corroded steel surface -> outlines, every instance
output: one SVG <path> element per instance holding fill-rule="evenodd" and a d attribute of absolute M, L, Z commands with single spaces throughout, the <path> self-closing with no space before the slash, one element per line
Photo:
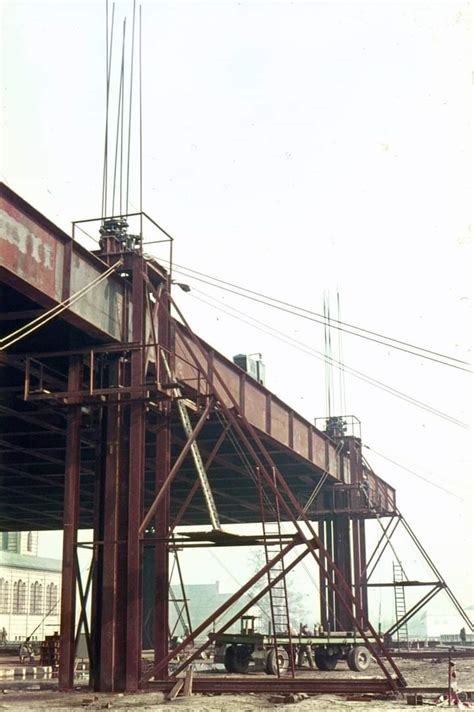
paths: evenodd
<path fill-rule="evenodd" d="M 107 268 L 103 262 L 55 226 L 4 185 L 0 183 L 0 281 L 11 285 L 29 297 L 48 307 L 55 306 L 75 293 L 101 275 Z M 64 313 L 64 318 L 73 322 L 79 320 L 82 327 L 108 339 L 120 339 L 124 332 L 123 317 L 123 296 L 124 285 L 116 275 L 112 275 L 105 281 L 96 286 Z"/>
<path fill-rule="evenodd" d="M 246 693 L 250 692 L 268 694 L 279 692 L 332 693 L 390 693 L 391 689 L 387 680 L 379 678 L 369 678 L 333 679 L 313 677 L 314 678 L 302 677 L 292 678 L 260 677 L 255 675 L 225 677 L 221 674 L 204 676 L 196 675 L 193 679 L 193 691 L 197 693 Z M 166 681 L 153 681 L 148 684 L 150 689 L 169 692 L 176 683 L 176 678 L 172 678 Z"/>
<path fill-rule="evenodd" d="M 0 243 L 1 265 L 19 278 L 24 280 L 52 299 L 60 301 L 62 297 L 64 257 L 64 245 L 54 236 L 32 220 L 10 202 L 0 195 Z"/>
<path fill-rule="evenodd" d="M 349 454 L 337 454 L 337 444 L 245 372 L 202 340 L 199 353 L 187 328 L 172 319 L 172 344 L 176 353 L 176 377 L 185 382 L 191 391 L 204 391 L 209 387 L 204 380 L 198 380 L 192 362 L 194 357 L 201 363 L 207 373 L 212 374 L 213 368 L 225 381 L 230 392 L 251 424 L 267 437 L 272 449 L 292 458 L 310 471 L 327 472 L 332 480 L 351 485 Z M 0 265 L 0 282 L 13 279 L 15 287 L 40 303 L 50 306 L 70 296 L 99 276 L 106 268 L 106 264 L 70 238 L 14 193 L 2 185 L 0 193 L 1 209 L 0 237 L 2 249 Z M 123 320 L 132 312 L 132 295 L 127 289 L 126 281 L 112 275 L 64 312 L 64 319 L 69 320 L 96 336 L 101 335 L 111 341 L 126 337 L 130 325 Z M 366 471 L 374 502 L 381 511 L 393 511 L 395 507 L 395 490 L 370 471 Z M 357 510 L 360 497 L 354 490 L 345 496 L 342 491 L 333 493 L 329 508 L 333 510 Z M 224 392 L 223 397 L 225 405 L 229 407 L 230 403 Z M 318 510 L 325 509 L 318 503 Z"/>

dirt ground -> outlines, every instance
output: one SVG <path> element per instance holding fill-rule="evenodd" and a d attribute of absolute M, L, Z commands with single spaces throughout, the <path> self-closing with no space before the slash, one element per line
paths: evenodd
<path fill-rule="evenodd" d="M 180 697 L 169 703 L 161 693 L 150 692 L 138 694 L 99 694 L 91 692 L 84 685 L 72 693 L 61 693 L 54 689 L 40 689 L 49 685 L 40 681 L 18 682 L 0 680 L 0 710 L 6 709 L 35 711 L 48 709 L 52 712 L 63 710 L 118 710 L 152 710 L 156 712 L 171 712 L 176 709 L 182 712 L 253 712 L 257 710 L 277 710 L 308 712 L 351 709 L 362 712 L 407 709 L 406 699 L 349 701 L 346 695 L 325 694 L 312 696 L 295 703 L 276 703 L 269 700 L 269 695 L 254 694 L 236 695 L 195 695 L 186 698 Z M 448 662 L 432 660 L 423 661 L 399 660 L 399 666 L 409 686 L 447 686 Z M 474 690 L 474 659 L 463 659 L 456 662 L 460 690 Z M 305 676 L 316 675 L 327 678 L 348 678 L 354 675 L 342 664 L 341 668 L 331 673 L 300 673 Z M 379 669 L 374 664 L 366 673 L 366 677 L 379 676 Z M 424 699 L 428 703 L 428 695 L 424 692 Z M 435 696 L 431 696 L 432 704 Z"/>

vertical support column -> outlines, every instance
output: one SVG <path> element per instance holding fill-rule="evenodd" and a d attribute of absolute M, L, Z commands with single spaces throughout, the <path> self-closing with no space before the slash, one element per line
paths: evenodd
<path fill-rule="evenodd" d="M 324 554 L 320 551 L 319 583 L 320 589 L 320 622 L 324 630 L 327 630 L 328 626 L 327 597 L 327 582 L 323 572 L 323 569 L 326 565 Z M 322 547 L 327 548 L 325 525 L 325 521 L 320 519 L 318 527 L 320 540 L 321 538 Z"/>
<path fill-rule="evenodd" d="M 367 623 L 368 619 L 368 599 L 366 583 L 363 574 L 366 563 L 366 555 L 365 522 L 362 516 L 352 519 L 352 554 L 354 578 L 354 595 L 363 613 L 362 619 L 355 613 L 357 619 L 360 625 L 364 627 Z M 350 481 L 352 485 L 359 485 L 362 480 L 362 468 L 361 445 L 359 438 L 352 437 L 347 439 L 346 443 L 349 450 L 350 466 Z M 359 491 L 356 491 L 356 496 L 354 499 L 356 504 L 360 497 Z"/>
<path fill-rule="evenodd" d="M 116 600 L 118 585 L 117 579 L 119 526 L 119 504 L 118 500 L 120 487 L 119 476 L 120 448 L 120 423 L 119 406 L 113 404 L 107 408 L 105 467 L 104 471 L 105 480 L 101 506 L 103 514 L 101 565 L 102 573 L 101 578 L 102 582 L 100 595 L 101 601 L 100 660 L 99 687 L 100 691 L 114 691 L 118 689 L 123 689 L 123 670 L 121 676 L 117 669 L 123 659 L 117 647 L 117 633 L 119 613 Z"/>
<path fill-rule="evenodd" d="M 76 556 L 77 531 L 79 522 L 80 468 L 80 446 L 81 410 L 77 399 L 69 399 L 67 418 L 67 439 L 65 465 L 65 490 L 64 497 L 62 583 L 61 608 L 61 630 L 59 676 L 59 689 L 64 690 L 71 690 L 74 686 L 75 636 L 76 588 L 77 569 Z M 68 386 L 68 391 L 79 391 L 81 383 L 81 360 L 79 356 L 72 356 L 69 363 Z"/>
<path fill-rule="evenodd" d="M 94 543 L 95 564 L 92 585 L 91 624 L 91 634 L 93 654 L 93 659 L 90 663 L 89 670 L 89 684 L 95 690 L 99 689 L 100 663 L 101 600 L 103 564 L 102 548 L 100 544 Z M 102 542 L 103 520 L 103 510 L 100 504 L 103 500 L 103 446 L 105 427 L 105 409 L 100 408 L 97 415 L 95 453 L 94 511 L 93 515 L 94 521 L 93 538 L 94 542 Z"/>
<path fill-rule="evenodd" d="M 167 657 L 169 650 L 169 550 L 167 540 L 169 536 L 170 495 L 169 488 L 158 507 L 155 522 L 155 529 L 157 539 L 154 558 L 155 570 L 154 653 L 155 664 Z M 171 465 L 171 441 L 170 414 L 169 409 L 165 416 L 165 425 L 156 435 L 155 491 L 159 492 L 170 471 Z M 168 290 L 163 290 L 158 313 L 158 338 L 160 346 L 166 349 L 170 349 L 170 309 L 169 294 Z M 168 665 L 160 669 L 159 678 L 165 680 L 168 676 Z M 164 372 L 164 365 L 161 359 L 159 365 L 160 371 Z M 160 380 L 166 380 L 165 372 Z"/>
<path fill-rule="evenodd" d="M 334 589 L 334 571 L 329 570 L 329 575 L 332 585 L 326 584 L 327 598 L 327 612 L 328 626 L 333 631 L 338 629 L 335 613 L 336 613 L 335 606 L 336 595 Z M 334 534 L 333 519 L 327 519 L 325 523 L 326 525 L 326 548 L 329 556 L 334 562 Z M 325 566 L 327 566 L 327 562 L 325 562 Z"/>
<path fill-rule="evenodd" d="M 143 505 L 142 500 L 145 460 L 145 409 L 140 390 L 144 382 L 144 349 L 132 350 L 131 359 L 131 386 L 138 388 L 132 395 L 133 400 L 130 406 L 129 451 L 128 505 L 127 550 L 127 584 L 125 668 L 126 690 L 132 693 L 138 689 L 140 676 L 142 628 L 141 613 L 141 543 L 139 534 Z M 144 346 L 144 286 L 143 271 L 145 267 L 143 258 L 137 254 L 132 256 L 132 297 L 133 313 L 132 340 Z"/>
<path fill-rule="evenodd" d="M 124 408 L 117 400 L 121 395 L 112 394 L 110 404 L 104 404 L 102 410 L 100 440 L 97 455 L 99 462 L 96 485 L 94 538 L 96 542 L 96 561 L 93 591 L 92 619 L 94 658 L 93 684 L 95 690 L 104 692 L 123 691 L 125 687 L 126 611 L 126 545 L 128 474 L 128 441 L 124 416 Z M 124 365 L 119 358 L 109 357 L 106 386 L 117 388 L 121 378 Z"/>
<path fill-rule="evenodd" d="M 360 522 L 359 518 L 352 518 L 352 536 L 353 558 L 354 585 L 353 594 L 358 603 L 358 607 L 362 607 L 361 578 L 361 574 L 362 570 L 360 554 Z M 362 625 L 362 621 L 357 609 L 356 608 L 355 616 L 360 626 Z"/>
<path fill-rule="evenodd" d="M 365 524 L 365 520 L 361 519 L 359 522 L 360 530 L 360 558 L 362 575 L 360 580 L 361 586 L 361 606 L 363 613 L 362 626 L 366 628 L 369 620 L 368 605 L 368 594 L 366 572 L 366 545 Z"/>
<path fill-rule="evenodd" d="M 155 528 L 157 539 L 155 550 L 155 607 L 154 630 L 154 655 L 155 663 L 158 663 L 168 655 L 169 626 L 169 554 L 167 540 L 169 533 L 169 490 L 161 501 L 157 512 Z M 157 434 L 156 443 L 156 491 L 159 491 L 170 470 L 170 436 L 169 419 L 167 415 L 167 423 L 164 429 Z M 166 679 L 168 675 L 168 667 L 164 666 L 159 673 L 159 679 Z"/>
<path fill-rule="evenodd" d="M 351 550 L 349 517 L 346 515 L 337 515 L 334 519 L 334 562 L 341 572 L 348 586 L 352 589 Z M 341 595 L 335 597 L 335 616 L 339 630 L 351 630 L 353 626 L 351 618 L 343 603 L 342 596 L 346 604 L 352 611 L 352 602 L 349 590 L 345 592 L 341 591 Z"/>

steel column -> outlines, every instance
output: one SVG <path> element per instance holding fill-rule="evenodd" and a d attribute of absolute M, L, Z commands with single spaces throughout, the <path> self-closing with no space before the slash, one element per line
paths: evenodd
<path fill-rule="evenodd" d="M 363 621 L 358 612 L 363 609 L 362 602 L 362 594 L 361 581 L 362 571 L 360 547 L 360 522 L 359 518 L 352 518 L 352 554 L 353 566 L 354 582 L 353 595 L 357 602 L 355 616 L 360 626 L 363 625 Z"/>
<path fill-rule="evenodd" d="M 355 616 L 359 624 L 364 628 L 367 618 L 367 600 L 366 589 L 362 587 L 366 559 L 365 558 L 365 528 L 363 524 L 363 517 L 352 518 L 352 564 L 354 585 L 353 594 L 357 602 L 355 609 Z M 350 482 L 354 485 L 359 485 L 362 481 L 362 472 L 363 468 L 362 463 L 361 446 L 360 439 L 353 437 L 347 437 L 344 441 L 349 450 L 350 468 Z"/>
<path fill-rule="evenodd" d="M 117 598 L 118 589 L 123 582 L 117 580 L 119 553 L 118 543 L 119 539 L 120 511 L 119 494 L 120 490 L 121 454 L 120 440 L 122 431 L 121 427 L 122 423 L 121 415 L 118 405 L 108 407 L 106 414 L 107 424 L 106 428 L 104 481 L 104 495 L 101 504 L 103 510 L 102 549 L 101 555 L 102 580 L 100 596 L 101 600 L 100 655 L 98 678 L 100 691 L 113 691 L 123 689 L 124 676 L 122 652 L 119 648 L 117 638 L 120 621 L 120 614 Z"/>
<path fill-rule="evenodd" d="M 77 567 L 76 550 L 79 512 L 80 478 L 80 446 L 81 412 L 80 405 L 74 403 L 73 399 L 68 400 L 69 409 L 67 415 L 67 432 L 65 466 L 64 522 L 62 571 L 61 620 L 61 629 L 59 675 L 59 689 L 64 690 L 71 690 L 74 686 L 75 636 L 76 590 Z M 77 356 L 72 356 L 69 363 L 68 387 L 69 391 L 79 391 L 81 380 L 81 359 Z"/>
<path fill-rule="evenodd" d="M 321 557 L 321 562 L 318 567 L 319 571 L 320 608 L 320 622 L 324 630 L 328 630 L 327 589 L 327 581 L 323 571 L 327 565 L 325 561 L 325 556 L 322 552 L 327 550 L 327 544 L 325 520 L 320 520 L 318 527 L 318 533 L 322 546 Z"/>
<path fill-rule="evenodd" d="M 361 592 L 361 604 L 360 606 L 363 617 L 362 616 L 361 626 L 365 629 L 369 624 L 368 601 L 367 580 L 367 576 L 366 572 L 367 568 L 366 551 L 366 544 L 365 521 L 362 517 L 359 521 L 359 540 L 360 554 L 361 574 L 360 578 Z"/>
<path fill-rule="evenodd" d="M 354 613 L 352 603 L 352 579 L 350 525 L 349 517 L 345 515 L 337 515 L 334 519 L 333 523 L 334 535 L 334 563 L 339 569 L 347 584 L 348 588 L 342 591 L 341 596 L 335 596 L 335 617 L 339 630 L 350 630 L 352 627 L 352 617 L 349 612 Z M 343 604 L 342 599 L 344 599 L 346 605 Z"/>
<path fill-rule="evenodd" d="M 169 567 L 169 551 L 167 542 L 169 530 L 169 513 L 170 493 L 168 489 L 157 510 L 155 522 L 155 529 L 158 540 L 155 545 L 155 555 L 154 559 L 155 571 L 154 649 L 155 649 L 154 658 L 156 663 L 168 656 L 168 633 Z M 169 425 L 157 434 L 156 439 L 156 489 L 159 490 L 166 478 L 170 470 L 170 430 Z M 166 679 L 168 675 L 168 669 L 164 666 L 158 679 Z"/>
<path fill-rule="evenodd" d="M 136 400 L 130 406 L 128 496 L 127 559 L 126 641 L 125 650 L 125 689 L 131 693 L 138 689 L 140 676 L 142 631 L 141 610 L 141 563 L 142 555 L 139 529 L 142 517 L 145 458 L 145 404 Z M 132 255 L 132 295 L 133 313 L 132 340 L 144 345 L 145 309 L 144 276 L 144 259 L 139 255 Z M 142 348 L 131 352 L 131 386 L 139 389 L 144 381 L 144 353 Z"/>
<path fill-rule="evenodd" d="M 155 532 L 158 539 L 155 545 L 154 558 L 154 573 L 155 585 L 154 608 L 154 658 L 155 664 L 167 657 L 169 650 L 169 591 L 170 583 L 168 538 L 170 531 L 170 488 L 168 488 L 156 510 L 155 525 Z M 171 469 L 171 425 L 170 404 L 166 404 L 163 427 L 158 430 L 155 440 L 155 491 L 159 492 L 166 480 Z M 150 315 L 152 326 L 152 331 L 161 347 L 168 350 L 170 346 L 170 318 L 169 285 L 162 289 L 155 310 Z M 164 361 L 160 358 L 160 349 L 156 349 L 156 367 L 160 382 L 165 382 L 167 374 Z M 159 679 L 168 679 L 168 665 L 160 670 Z M 157 315 L 157 325 L 155 325 L 155 315 Z"/>

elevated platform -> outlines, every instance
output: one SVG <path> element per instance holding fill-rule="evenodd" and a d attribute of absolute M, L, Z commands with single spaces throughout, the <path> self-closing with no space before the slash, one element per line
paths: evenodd
<path fill-rule="evenodd" d="M 84 381 L 77 394 L 83 407 L 80 447 L 81 458 L 80 527 L 92 527 L 98 467 L 98 421 L 94 414 L 111 392 L 87 381 L 87 374 L 113 358 L 128 359 L 133 313 L 132 286 L 125 269 L 106 274 L 110 265 L 69 237 L 2 183 L 0 189 L 0 339 L 5 337 L 54 307 L 65 303 L 66 308 L 45 325 L 0 352 L 0 486 L 2 494 L 0 506 L 0 530 L 62 528 L 68 400 L 68 357 L 74 353 L 82 360 Z M 173 319 L 171 351 L 175 354 L 175 378 L 190 398 L 204 401 L 210 384 L 198 376 L 193 360 L 200 360 L 208 373 L 218 372 L 248 421 L 256 428 L 272 458 L 302 507 L 324 476 L 325 484 L 308 513 L 315 519 L 336 513 L 369 516 L 395 512 L 395 490 L 359 462 L 359 474 L 367 475 L 371 496 L 371 510 L 360 490 L 349 450 L 317 429 L 275 395 L 201 339 L 199 350 L 186 326 Z M 211 455 L 215 442 L 222 441 L 208 472 L 222 524 L 259 522 L 259 510 L 246 447 L 235 433 L 224 433 L 225 426 L 217 413 L 212 413 L 197 440 L 204 460 Z M 141 390 L 126 394 L 151 403 L 147 415 L 144 508 L 153 500 L 154 470 L 152 452 L 165 398 L 170 395 L 165 383 L 157 382 L 154 352 L 146 355 L 147 368 Z M 188 455 L 171 489 L 171 521 L 176 517 L 196 478 L 193 460 Z M 198 489 L 180 523 L 185 524 L 207 524 L 209 519 L 202 493 Z M 186 439 L 179 418 L 174 412 L 171 416 L 172 463 L 177 457 Z M 152 260 L 147 261 L 152 281 L 159 282 L 165 271 Z M 76 301 L 65 302 L 81 289 L 103 277 L 102 281 Z M 190 416 L 195 424 L 199 417 L 198 412 Z"/>
<path fill-rule="evenodd" d="M 114 216 L 99 221 L 100 238 L 97 252 L 88 252 L 5 186 L 0 187 L 0 530 L 64 529 L 59 684 L 62 690 L 73 688 L 75 643 L 83 625 L 96 690 L 135 690 L 148 679 L 166 679 L 172 654 L 168 650 L 170 554 L 177 548 L 173 533 L 177 525 L 208 525 L 207 542 L 189 536 L 184 545 L 230 546 L 251 543 L 248 538 L 238 542 L 223 526 L 254 523 L 253 544 L 265 547 L 266 564 L 180 645 L 186 645 L 266 575 L 268 592 L 307 555 L 318 565 L 322 629 L 358 631 L 386 677 L 384 684 L 395 690 L 404 677 L 389 657 L 390 671 L 377 652 L 384 646 L 367 617 L 365 518 L 396 514 L 395 490 L 364 465 L 359 438 L 340 429 L 324 433 L 194 333 L 173 299 L 170 272 L 147 254 L 141 213 L 137 233 L 129 225 L 130 216 Z M 154 670 L 141 673 L 144 550 L 153 559 Z M 92 561 L 87 580 L 82 582 L 77 553 L 79 528 L 92 528 Z M 281 521 L 292 522 L 293 534 L 288 540 L 281 536 Z M 245 603 L 243 612 L 266 592 L 262 589 Z M 277 552 L 268 553 L 277 533 Z M 89 615 L 88 596 L 94 600 Z"/>

